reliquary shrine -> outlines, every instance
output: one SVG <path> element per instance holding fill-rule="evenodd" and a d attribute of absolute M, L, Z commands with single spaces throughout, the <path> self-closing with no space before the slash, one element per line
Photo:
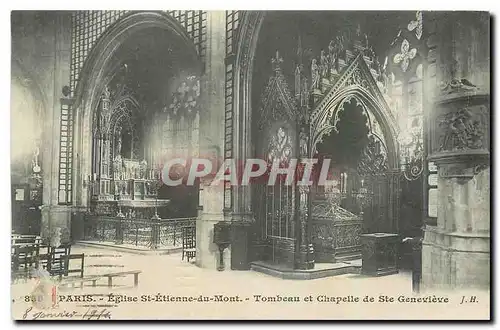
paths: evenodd
<path fill-rule="evenodd" d="M 328 181 L 326 186 L 314 184 L 310 187 L 297 185 L 287 186 L 282 181 L 271 187 L 260 186 L 254 187 L 254 209 L 258 230 L 254 244 L 258 259 L 292 268 L 311 268 L 314 262 L 336 262 L 361 258 L 360 234 L 383 232 L 394 233 L 399 231 L 401 182 L 417 180 L 422 172 L 422 120 L 421 103 L 420 78 L 414 78 L 410 84 L 396 80 L 394 65 L 407 69 L 410 55 L 388 56 L 382 64 L 369 44 L 367 36 L 359 29 L 340 32 L 317 53 L 304 47 L 299 35 L 296 56 L 283 55 L 278 49 L 271 59 L 272 70 L 260 98 L 254 127 L 257 137 L 254 156 L 266 155 L 267 161 L 272 163 L 276 158 L 284 167 L 292 158 L 305 159 L 316 158 L 318 170 L 324 161 L 329 161 Z M 411 91 L 412 116 L 402 113 L 402 92 L 407 89 Z M 296 255 L 301 255 L 298 266 Z M 288 60 L 294 65 L 285 65 Z M 407 140 L 400 142 L 404 135 Z"/>

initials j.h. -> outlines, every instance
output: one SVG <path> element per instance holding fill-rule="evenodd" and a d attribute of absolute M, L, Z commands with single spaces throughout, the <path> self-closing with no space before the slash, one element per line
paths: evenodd
<path fill-rule="evenodd" d="M 469 303 L 474 303 L 478 302 L 477 297 L 475 296 L 465 297 L 467 296 L 462 296 L 462 300 L 461 300 L 460 304 Z"/>

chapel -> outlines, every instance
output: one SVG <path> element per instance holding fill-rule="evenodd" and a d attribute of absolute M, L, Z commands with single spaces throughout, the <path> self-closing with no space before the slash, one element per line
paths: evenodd
<path fill-rule="evenodd" d="M 88 242 L 154 250 L 180 246 L 189 234 L 192 242 L 188 258 L 195 258 L 196 267 L 260 272 L 297 279 L 346 274 L 361 266 L 356 262 L 374 255 L 393 266 L 374 270 L 376 276 L 414 267 L 418 258 L 423 288 L 490 287 L 490 22 L 488 13 L 408 11 L 389 12 L 303 11 L 172 11 L 12 11 L 11 106 L 12 234 L 37 235 L 47 239 L 60 231 L 62 242 Z M 174 158 L 207 159 L 218 165 L 231 158 L 239 165 L 256 158 L 287 167 L 296 160 L 304 164 L 314 159 L 314 168 L 327 167 L 328 185 L 316 185 L 319 172 L 313 170 L 311 185 L 288 184 L 282 179 L 271 185 L 259 180 L 247 185 L 212 185 L 204 178 L 187 185 L 187 166 L 172 167 L 169 176 L 184 179 L 182 184 L 168 187 L 162 179 L 163 164 Z M 418 243 L 407 244 L 407 237 Z"/>

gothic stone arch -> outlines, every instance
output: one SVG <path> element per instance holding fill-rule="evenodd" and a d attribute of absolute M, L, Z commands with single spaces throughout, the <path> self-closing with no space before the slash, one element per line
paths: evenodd
<path fill-rule="evenodd" d="M 339 103 L 349 96 L 356 95 L 368 106 L 381 126 L 389 153 L 389 160 L 390 170 L 399 171 L 399 148 L 397 140 L 398 128 L 387 103 L 384 98 L 362 57 L 358 56 L 315 109 L 311 116 L 311 129 L 312 127 L 309 152 L 313 151 L 313 140 L 320 137 L 319 131 L 324 127 L 327 118 L 333 115 Z M 251 91 L 253 68 L 259 34 L 265 17 L 266 13 L 261 11 L 248 11 L 243 14 L 239 29 L 236 52 L 235 67 L 235 94 L 233 99 L 235 112 L 233 116 L 233 157 L 243 161 L 251 156 L 251 129 L 252 112 Z M 247 213 L 251 208 L 250 191 L 244 187 L 237 187 L 233 194 L 233 212 L 239 214 Z M 356 73 L 360 74 L 366 85 L 349 85 L 348 80 Z"/>
<path fill-rule="evenodd" d="M 393 228 L 397 231 L 398 201 L 399 146 L 397 141 L 398 127 L 389 107 L 368 68 L 362 56 L 358 56 L 351 64 L 329 92 L 315 108 L 311 117 L 311 131 L 308 150 L 311 157 L 316 142 L 325 132 L 325 126 L 340 104 L 347 98 L 354 96 L 368 106 L 375 118 L 380 124 L 387 147 L 389 172 L 396 174 L 390 178 L 390 184 L 396 188 L 391 191 L 389 211 Z M 252 110 L 251 93 L 252 77 L 258 39 L 259 35 L 266 13 L 255 11 L 244 12 L 240 23 L 234 64 L 235 72 L 235 81 L 233 103 L 233 136 L 232 143 L 233 157 L 243 161 L 251 156 L 252 138 L 251 134 Z M 232 194 L 232 214 L 253 222 L 251 214 L 252 205 L 250 189 L 246 187 L 235 187 Z M 354 74 L 360 77 L 363 83 L 352 84 Z"/>
<path fill-rule="evenodd" d="M 373 116 L 375 120 L 379 123 L 387 151 L 387 171 L 386 175 L 388 191 L 387 214 L 388 218 L 383 226 L 386 231 L 397 232 L 399 219 L 399 193 L 400 163 L 398 137 L 399 129 L 390 109 L 368 68 L 361 54 L 359 54 L 334 84 L 330 90 L 319 102 L 311 113 L 310 132 L 310 158 L 314 156 L 317 145 L 325 134 L 329 133 L 333 128 L 331 121 L 336 116 L 341 104 L 349 98 L 354 98 L 360 101 Z"/>
<path fill-rule="evenodd" d="M 253 68 L 259 33 L 265 16 L 265 12 L 259 11 L 247 11 L 243 13 L 239 29 L 236 51 L 236 57 L 234 66 L 235 70 L 235 81 L 233 103 L 234 101 L 233 109 L 235 109 L 233 116 L 233 157 L 240 161 L 244 161 L 248 158 L 252 157 L 251 152 L 252 138 L 251 134 L 252 112 L 251 91 Z M 232 210 L 233 214 L 248 214 L 251 210 L 251 191 L 246 187 L 234 187 L 232 197 Z"/>
<path fill-rule="evenodd" d="M 320 101 L 311 114 L 311 143 L 310 156 L 313 157 L 317 142 L 321 140 L 322 136 L 331 130 L 330 120 L 335 117 L 336 113 L 339 109 L 340 104 L 350 97 L 354 97 L 362 102 L 368 109 L 380 125 L 388 152 L 388 164 L 390 170 L 399 170 L 399 148 L 397 139 L 398 133 L 398 129 L 397 124 L 388 106 L 362 57 L 358 56 L 344 73 L 337 81 L 325 97 Z"/>
<path fill-rule="evenodd" d="M 133 12 L 117 21 L 102 35 L 97 43 L 92 49 L 82 68 L 80 79 L 76 88 L 74 104 L 73 105 L 75 122 L 74 127 L 73 178 L 74 185 L 73 200 L 76 206 L 85 206 L 87 202 L 87 191 L 83 184 L 86 172 L 90 171 L 92 155 L 92 123 L 93 113 L 98 105 L 100 96 L 107 81 L 107 75 L 116 64 L 114 55 L 121 45 L 132 35 L 138 31 L 149 28 L 157 28 L 169 31 L 173 37 L 181 41 L 186 47 L 194 63 L 202 64 L 194 44 L 181 24 L 174 18 L 164 13 L 158 12 Z"/>

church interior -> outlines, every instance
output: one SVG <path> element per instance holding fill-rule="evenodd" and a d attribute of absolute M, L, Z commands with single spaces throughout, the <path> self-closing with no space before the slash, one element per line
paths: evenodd
<path fill-rule="evenodd" d="M 490 79 L 489 14 L 480 12 L 212 11 L 12 11 L 11 110 L 11 155 L 12 235 L 36 235 L 49 242 L 58 234 L 63 244 L 88 244 L 181 252 L 198 267 L 225 270 L 257 271 L 284 278 L 307 279 L 358 271 L 377 277 L 410 269 L 419 288 L 490 288 Z M 273 186 L 262 183 L 214 186 L 202 178 L 191 185 L 167 186 L 162 180 L 162 165 L 174 158 L 198 158 L 243 162 L 254 157 L 288 166 L 292 159 L 317 161 L 318 168 L 327 161 L 329 185 L 287 185 L 278 180 Z M 171 175 L 184 179 L 188 172 L 182 166 L 171 169 Z"/>

